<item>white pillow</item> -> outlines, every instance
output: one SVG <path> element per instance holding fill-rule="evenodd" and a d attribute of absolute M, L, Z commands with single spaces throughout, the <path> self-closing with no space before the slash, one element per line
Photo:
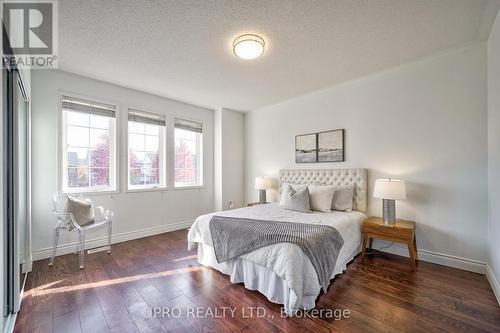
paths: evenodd
<path fill-rule="evenodd" d="M 285 209 L 304 212 L 310 212 L 310 203 L 309 190 L 307 186 L 301 188 L 296 191 L 291 185 L 287 185 L 284 189 L 281 197 L 280 206 Z"/>
<path fill-rule="evenodd" d="M 351 212 L 353 208 L 353 197 L 354 187 L 350 186 L 352 187 L 335 188 L 335 190 L 332 201 L 332 206 L 330 207 L 334 210 Z"/>
<path fill-rule="evenodd" d="M 284 198 L 283 194 L 287 191 L 288 187 L 289 186 L 290 186 L 294 189 L 292 190 L 298 191 L 303 189 L 308 186 L 307 185 L 299 184 L 294 184 L 285 182 L 281 184 L 280 193 L 280 205 L 284 204 L 283 203 Z"/>
<path fill-rule="evenodd" d="M 305 184 L 296 184 L 292 183 L 284 182 L 281 187 L 281 191 L 285 191 L 288 187 L 288 186 L 292 186 L 293 189 L 297 191 L 298 190 L 300 190 L 308 186 Z"/>
<path fill-rule="evenodd" d="M 71 213 L 76 221 L 81 227 L 94 222 L 94 215 L 92 207 L 92 203 L 90 199 L 86 199 L 76 198 L 68 194 L 66 204 L 66 209 L 65 209 L 67 213 Z"/>
<path fill-rule="evenodd" d="M 326 212 L 330 212 L 332 207 L 332 202 L 335 190 L 335 187 L 326 185 L 320 185 L 312 184 L 308 186 L 309 188 L 310 202 L 311 210 L 315 211 Z"/>

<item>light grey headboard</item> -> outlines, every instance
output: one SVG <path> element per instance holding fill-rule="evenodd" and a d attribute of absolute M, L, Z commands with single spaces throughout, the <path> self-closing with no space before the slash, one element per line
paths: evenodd
<path fill-rule="evenodd" d="M 359 211 L 366 212 L 367 192 L 367 173 L 366 169 L 356 168 L 348 169 L 286 169 L 280 170 L 280 190 L 283 183 L 300 184 L 314 184 L 331 185 L 340 187 L 349 186 L 354 186 L 354 198 L 353 209 Z"/>

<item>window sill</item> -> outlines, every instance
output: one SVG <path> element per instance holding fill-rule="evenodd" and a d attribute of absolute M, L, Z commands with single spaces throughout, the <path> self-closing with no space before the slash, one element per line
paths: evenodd
<path fill-rule="evenodd" d="M 120 194 L 120 191 L 116 190 L 111 190 L 105 191 L 107 190 L 99 191 L 70 192 L 62 190 L 61 193 L 77 196 L 94 196 L 107 195 L 111 195 Z"/>
<path fill-rule="evenodd" d="M 169 188 L 165 187 L 158 187 L 156 188 L 144 188 L 128 189 L 124 192 L 129 193 L 136 193 L 153 192 L 164 192 L 169 191 Z"/>
<path fill-rule="evenodd" d="M 207 188 L 203 185 L 199 186 L 195 186 L 173 187 L 149 188 L 128 189 L 122 192 L 118 190 L 102 191 L 78 192 L 69 192 L 62 190 L 61 193 L 68 194 L 78 196 L 89 196 L 87 197 L 106 195 L 114 195 L 124 193 L 137 193 L 158 192 L 179 191 L 190 190 L 203 190 Z"/>
<path fill-rule="evenodd" d="M 203 185 L 199 186 L 191 186 L 175 187 L 174 187 L 170 189 L 174 191 L 179 190 L 198 190 L 205 189 L 205 186 Z"/>

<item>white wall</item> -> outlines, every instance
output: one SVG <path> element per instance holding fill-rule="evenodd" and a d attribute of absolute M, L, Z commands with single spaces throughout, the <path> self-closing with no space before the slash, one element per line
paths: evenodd
<path fill-rule="evenodd" d="M 222 114 L 223 110 L 219 108 L 214 111 L 214 211 L 223 211 L 223 206 L 222 202 L 223 198 L 223 181 L 222 172 L 223 168 L 222 161 L 222 133 L 223 129 L 222 122 Z"/>
<path fill-rule="evenodd" d="M 96 205 L 102 205 L 114 211 L 113 240 L 118 241 L 186 227 L 198 215 L 212 211 L 213 205 L 213 111 L 140 92 L 60 71 L 39 70 L 33 73 L 32 78 L 33 103 L 32 108 L 33 134 L 33 252 L 35 260 L 48 256 L 52 243 L 52 233 L 55 220 L 51 213 L 51 194 L 58 190 L 57 176 L 58 158 L 57 152 L 58 142 L 58 124 L 60 112 L 58 105 L 59 91 L 70 92 L 81 95 L 117 103 L 119 107 L 118 120 L 120 126 L 118 135 L 120 136 L 118 154 L 120 167 L 120 193 L 111 195 L 96 195 L 92 197 Z M 125 182 L 126 149 L 124 145 L 126 133 L 126 111 L 129 106 L 153 112 L 167 114 L 167 136 L 171 136 L 168 142 L 172 142 L 173 131 L 172 124 L 174 116 L 185 117 L 202 121 L 204 128 L 203 153 L 204 185 L 203 189 L 184 189 L 161 191 L 127 193 Z M 91 240 L 104 236 L 104 231 L 87 235 L 91 246 L 100 244 Z M 62 245 L 74 242 L 76 236 L 63 234 L 61 240 Z M 167 151 L 167 169 L 171 164 L 173 146 L 168 146 Z M 62 252 L 72 251 L 73 247 L 65 247 Z"/>
<path fill-rule="evenodd" d="M 215 145 L 215 173 L 214 177 L 215 181 L 215 189 L 214 193 L 215 209 L 217 211 L 228 209 L 231 201 L 235 209 L 244 206 L 244 151 L 245 147 L 244 138 L 244 123 L 245 119 L 244 114 L 231 110 L 222 108 L 215 111 L 215 135 L 214 139 Z"/>
<path fill-rule="evenodd" d="M 489 258 L 488 262 L 490 270 L 490 281 L 500 302 L 500 252 L 497 247 L 500 242 L 500 136 L 500 13 L 494 25 L 488 41 L 488 182 L 489 204 Z"/>
<path fill-rule="evenodd" d="M 225 210 L 231 201 L 235 208 L 244 206 L 244 114 L 239 112 L 226 109 L 223 109 L 222 116 L 223 131 L 222 134 L 222 142 L 223 188 L 223 193 L 222 202 Z"/>
<path fill-rule="evenodd" d="M 246 141 L 251 142 L 246 151 L 246 195 L 248 200 L 256 200 L 258 193 L 251 185 L 255 176 L 271 176 L 277 178 L 280 168 L 333 168 L 360 167 L 369 169 L 369 214 L 381 216 L 381 201 L 371 197 L 375 178 L 390 176 L 408 181 L 408 200 L 397 204 L 397 216 L 417 221 L 417 242 L 423 259 L 483 272 L 486 259 L 487 201 L 487 168 L 486 43 L 475 43 L 410 64 L 289 100 L 279 104 L 252 111 L 247 116 Z M 346 163 L 296 164 L 294 160 L 294 135 L 338 128 L 345 128 Z M 268 194 L 273 200 L 277 200 L 277 192 Z"/>

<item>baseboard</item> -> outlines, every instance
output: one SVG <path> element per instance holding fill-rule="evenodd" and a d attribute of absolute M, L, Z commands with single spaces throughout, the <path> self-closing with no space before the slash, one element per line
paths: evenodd
<path fill-rule="evenodd" d="M 486 274 L 486 263 L 478 261 L 455 256 L 445 254 L 426 250 L 424 249 L 418 249 L 419 260 L 456 268 L 481 274 Z M 409 256 L 407 247 L 399 244 L 393 244 L 389 247 L 383 246 L 374 246 L 373 249 L 380 249 L 381 251 L 407 257 Z"/>
<path fill-rule="evenodd" d="M 417 249 L 420 260 L 482 274 L 487 274 L 487 267 L 486 263 L 478 261 L 421 249 Z M 145 229 L 118 234 L 112 236 L 112 244 L 118 243 L 163 233 L 182 229 L 190 227 L 194 221 L 188 220 L 167 225 Z M 379 246 L 375 243 L 374 248 L 385 252 L 408 257 L 408 252 L 407 248 L 399 244 L 393 244 L 389 247 L 383 246 Z M 52 248 L 49 247 L 33 252 L 33 261 L 50 258 Z M 68 254 L 74 252 L 77 246 L 77 242 L 65 244 L 59 246 L 56 255 Z M 106 245 L 106 237 L 100 237 L 86 242 L 86 249 L 89 249 Z M 497 281 L 491 273 L 492 280 L 498 285 Z M 498 298 L 497 293 L 500 293 L 500 288 L 497 288 L 495 292 Z"/>
<path fill-rule="evenodd" d="M 195 220 L 189 220 L 187 221 L 178 222 L 166 225 L 122 233 L 113 235 L 112 238 L 112 244 L 118 243 L 122 242 L 155 235 L 167 232 L 184 229 L 190 227 Z M 50 258 L 52 250 L 52 246 L 32 252 L 33 261 Z M 77 241 L 71 243 L 63 244 L 58 247 L 56 255 L 62 255 L 74 252 L 78 245 Z M 89 249 L 106 245 L 106 237 L 99 237 L 85 242 L 85 248 Z"/>
<path fill-rule="evenodd" d="M 15 322 L 17 318 L 17 313 L 13 313 L 15 314 L 10 314 L 6 317 L 4 319 L 4 326 L 2 332 L 5 333 L 11 333 L 14 331 L 15 323 Z"/>
<path fill-rule="evenodd" d="M 26 260 L 26 258 L 24 254 L 21 254 L 20 256 L 21 268 L 21 272 L 24 273 L 28 273 L 32 271 L 32 260 Z"/>
<path fill-rule="evenodd" d="M 22 273 L 28 273 L 32 271 L 32 261 L 27 261 L 22 264 Z"/>
<path fill-rule="evenodd" d="M 486 264 L 486 276 L 495 295 L 498 303 L 499 303 L 500 306 L 500 285 L 489 265 L 490 264 Z"/>

